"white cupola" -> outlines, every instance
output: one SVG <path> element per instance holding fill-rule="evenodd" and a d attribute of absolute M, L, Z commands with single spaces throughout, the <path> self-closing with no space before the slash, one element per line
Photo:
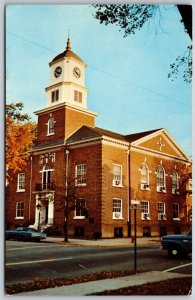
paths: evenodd
<path fill-rule="evenodd" d="M 49 63 L 50 69 L 50 85 L 45 89 L 47 93 L 47 108 L 59 104 L 66 103 L 72 106 L 87 109 L 87 94 L 88 90 L 85 86 L 85 70 L 87 66 L 81 58 L 71 50 L 70 40 L 68 36 L 66 50 L 58 55 Z"/>

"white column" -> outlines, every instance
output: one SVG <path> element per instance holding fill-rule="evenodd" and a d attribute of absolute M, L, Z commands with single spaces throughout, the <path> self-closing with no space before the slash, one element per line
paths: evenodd
<path fill-rule="evenodd" d="M 50 197 L 49 195 L 48 208 L 48 225 L 53 225 L 54 209 L 54 198 L 53 193 Z"/>
<path fill-rule="evenodd" d="M 35 213 L 35 221 L 34 226 L 37 230 L 38 229 L 39 217 L 39 213 L 40 213 L 36 206 L 39 204 L 41 204 L 39 200 L 39 196 L 37 195 L 36 194 L 36 198 Z"/>

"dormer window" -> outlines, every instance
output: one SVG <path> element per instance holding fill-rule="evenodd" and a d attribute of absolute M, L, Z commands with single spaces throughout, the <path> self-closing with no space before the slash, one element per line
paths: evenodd
<path fill-rule="evenodd" d="M 82 93 L 78 91 L 75 90 L 74 93 L 74 101 L 80 103 L 82 103 Z"/>
<path fill-rule="evenodd" d="M 55 122 L 53 117 L 50 117 L 47 124 L 46 123 L 47 127 L 47 135 L 53 135 L 54 133 L 54 126 Z"/>
<path fill-rule="evenodd" d="M 59 90 L 55 90 L 51 92 L 51 101 L 52 103 L 58 101 L 59 99 Z"/>

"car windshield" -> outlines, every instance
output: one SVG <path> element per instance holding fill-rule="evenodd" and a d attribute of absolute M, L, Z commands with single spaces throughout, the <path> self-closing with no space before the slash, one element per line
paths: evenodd
<path fill-rule="evenodd" d="M 28 231 L 37 232 L 39 231 L 33 228 L 28 228 Z"/>

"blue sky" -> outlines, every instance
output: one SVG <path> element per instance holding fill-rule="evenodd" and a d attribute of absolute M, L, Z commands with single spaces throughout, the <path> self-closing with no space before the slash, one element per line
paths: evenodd
<path fill-rule="evenodd" d="M 191 155 L 192 124 L 191 113 L 192 109 L 191 105 L 192 89 L 190 84 L 186 84 L 180 75 L 174 82 L 167 78 L 169 71 L 169 65 L 174 62 L 177 56 L 183 54 L 190 41 L 189 37 L 184 32 L 177 9 L 173 5 L 161 6 L 162 15 L 160 20 L 161 28 L 158 17 L 150 26 L 147 25 L 135 34 L 124 38 L 118 27 L 112 25 L 106 26 L 101 24 L 93 16 L 94 9 L 89 5 L 33 5 L 8 5 L 6 11 L 6 102 L 13 102 L 23 101 L 25 110 L 34 118 L 33 112 L 46 106 L 46 96 L 45 87 L 49 85 L 49 62 L 58 54 L 64 51 L 69 29 L 72 50 L 82 58 L 88 65 L 86 72 L 86 85 L 89 89 L 88 98 L 88 109 L 100 113 L 96 120 L 96 126 L 124 134 L 128 134 L 164 127 L 187 154 Z"/>

